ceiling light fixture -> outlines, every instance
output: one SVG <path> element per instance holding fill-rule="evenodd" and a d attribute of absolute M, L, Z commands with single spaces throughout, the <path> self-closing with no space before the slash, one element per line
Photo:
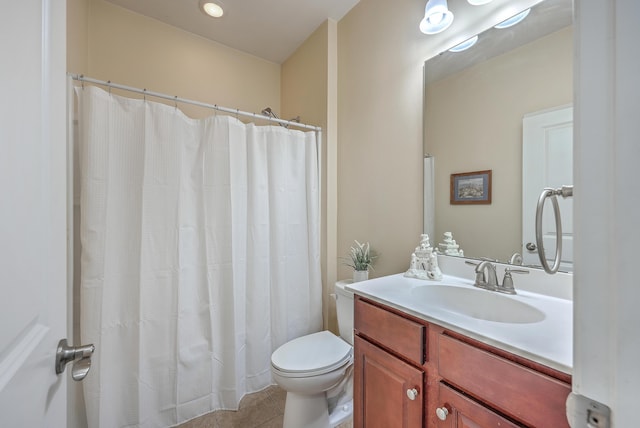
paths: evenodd
<path fill-rule="evenodd" d="M 476 35 L 449 49 L 450 52 L 461 52 L 470 48 L 478 41 L 478 35 Z"/>
<path fill-rule="evenodd" d="M 448 9 L 447 0 L 428 0 L 425 7 L 425 13 L 424 17 L 420 23 L 420 31 L 425 34 L 437 34 L 447 29 L 453 21 L 453 13 Z"/>
<path fill-rule="evenodd" d="M 469 4 L 476 6 L 481 5 L 483 5 L 491 2 L 493 0 L 467 0 Z"/>
<path fill-rule="evenodd" d="M 211 17 L 218 18 L 223 16 L 224 12 L 222 7 L 222 3 L 219 1 L 214 2 L 210 0 L 200 0 L 199 4 L 202 11 L 207 15 Z"/>
<path fill-rule="evenodd" d="M 526 18 L 531 10 L 530 8 L 529 8 L 512 17 L 507 19 L 494 27 L 494 28 L 499 29 L 503 29 L 511 27 L 519 23 Z"/>

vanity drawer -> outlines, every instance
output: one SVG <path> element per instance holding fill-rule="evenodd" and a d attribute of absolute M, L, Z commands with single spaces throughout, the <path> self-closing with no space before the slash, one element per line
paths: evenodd
<path fill-rule="evenodd" d="M 541 373 L 448 336 L 440 334 L 438 354 L 439 373 L 445 381 L 487 403 L 507 415 L 528 424 L 538 427 L 569 427 L 565 413 L 565 400 L 572 389 L 570 385 Z"/>
<path fill-rule="evenodd" d="M 445 420 L 445 422 L 438 422 L 438 427 L 448 427 L 452 426 L 465 428 L 468 427 L 483 427 L 518 428 L 522 427 L 506 419 L 472 399 L 458 392 L 444 384 L 440 382 L 438 391 L 439 393 L 439 404 L 442 408 L 446 408 L 450 414 Z"/>
<path fill-rule="evenodd" d="M 356 333 L 380 344 L 398 354 L 420 365 L 425 363 L 425 354 L 426 326 L 408 319 L 362 300 L 357 296 L 354 303 L 354 326 Z"/>

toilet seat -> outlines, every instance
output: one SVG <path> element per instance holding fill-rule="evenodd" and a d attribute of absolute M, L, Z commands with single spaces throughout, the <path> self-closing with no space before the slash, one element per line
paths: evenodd
<path fill-rule="evenodd" d="M 345 365 L 352 360 L 352 347 L 345 341 L 328 331 L 322 331 L 297 338 L 282 345 L 272 354 L 271 361 L 272 367 L 285 377 L 310 377 L 328 373 Z"/>

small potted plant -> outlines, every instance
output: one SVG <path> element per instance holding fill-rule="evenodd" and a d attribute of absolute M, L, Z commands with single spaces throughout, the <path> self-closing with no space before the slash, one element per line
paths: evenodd
<path fill-rule="evenodd" d="M 373 269 L 372 267 L 374 256 L 371 255 L 370 247 L 369 243 L 359 243 L 356 239 L 355 242 L 356 245 L 351 247 L 349 257 L 344 264 L 353 268 L 353 282 L 363 281 L 368 279 L 369 268 Z"/>

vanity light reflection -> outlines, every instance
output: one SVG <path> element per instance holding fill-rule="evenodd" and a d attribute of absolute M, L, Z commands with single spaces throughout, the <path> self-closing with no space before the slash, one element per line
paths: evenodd
<path fill-rule="evenodd" d="M 476 35 L 459 44 L 448 50 L 451 52 L 461 52 L 466 50 L 470 48 L 474 45 L 475 45 L 478 40 L 479 37 L 480 36 Z"/>
<path fill-rule="evenodd" d="M 505 29 L 513 26 L 516 25 L 524 20 L 529 14 L 531 10 L 530 8 L 529 8 L 510 18 L 502 22 L 494 27 L 494 28 L 499 29 Z"/>

